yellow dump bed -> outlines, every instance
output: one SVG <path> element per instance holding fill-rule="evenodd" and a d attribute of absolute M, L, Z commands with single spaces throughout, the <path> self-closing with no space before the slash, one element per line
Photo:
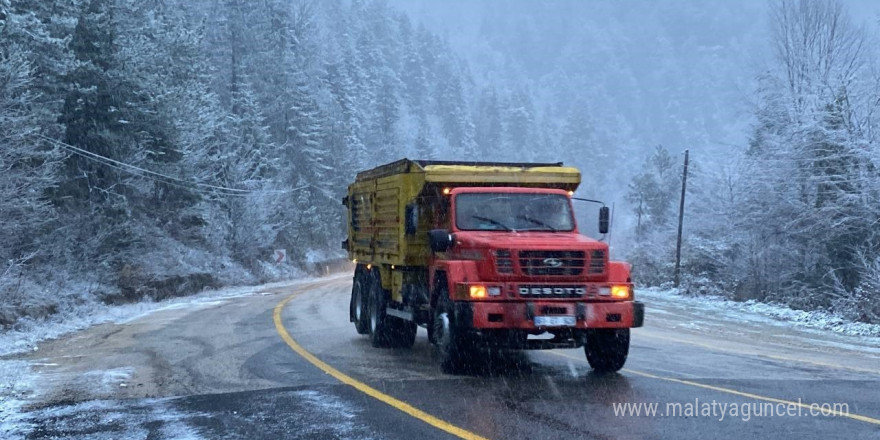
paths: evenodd
<path fill-rule="evenodd" d="M 561 163 L 504 163 L 428 161 L 403 159 L 358 174 L 355 182 L 350 185 L 345 202 L 348 209 L 348 238 L 346 245 L 350 257 L 364 263 L 404 266 L 426 266 L 429 255 L 427 232 L 432 226 L 432 209 L 439 205 L 430 202 L 441 197 L 443 188 L 469 186 L 532 187 L 560 189 L 574 191 L 580 183 L 580 173 L 576 168 L 566 167 Z M 407 231 L 407 215 L 412 221 Z"/>

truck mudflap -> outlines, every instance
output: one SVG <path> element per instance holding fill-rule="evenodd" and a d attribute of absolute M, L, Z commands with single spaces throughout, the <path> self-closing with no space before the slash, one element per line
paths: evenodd
<path fill-rule="evenodd" d="M 633 328 L 642 327 L 644 323 L 644 318 L 645 310 L 644 303 L 635 301 L 633 303 Z"/>
<path fill-rule="evenodd" d="M 517 302 L 496 302 L 456 301 L 454 305 L 455 309 L 455 325 L 463 329 L 508 329 L 535 330 L 561 328 L 581 329 L 624 328 L 642 327 L 644 320 L 644 304 L 636 301 L 612 302 L 549 302 L 539 301 Z"/>

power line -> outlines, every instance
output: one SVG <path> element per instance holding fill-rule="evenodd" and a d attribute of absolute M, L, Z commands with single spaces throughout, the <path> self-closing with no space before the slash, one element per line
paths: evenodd
<path fill-rule="evenodd" d="M 194 192 L 205 195 L 217 195 L 218 192 L 210 192 L 203 189 L 197 188 L 172 181 L 154 178 L 147 175 L 140 174 L 109 162 L 103 162 L 99 160 L 95 160 L 95 161 L 111 168 L 126 172 L 145 179 Z M 243 197 L 248 195 L 247 193 L 218 193 L 220 194 L 226 196 Z M 72 153 L 84 158 L 93 160 L 95 159 L 76 151 L 71 151 Z"/>
<path fill-rule="evenodd" d="M 36 136 L 46 141 L 63 148 L 79 156 L 127 173 L 158 182 L 204 194 L 214 195 L 218 193 L 227 196 L 247 197 L 257 191 L 225 187 L 190 181 L 145 169 L 91 152 L 49 137 L 37 133 Z M 282 194 L 300 190 L 309 187 L 320 189 L 310 184 L 288 190 L 259 190 L 260 193 Z"/>
<path fill-rule="evenodd" d="M 218 186 L 189 181 L 142 168 L 94 153 L 40 134 L 36 134 L 42 139 L 76 153 L 80 156 L 119 169 L 144 177 L 144 174 L 160 178 L 163 183 L 175 182 L 186 187 L 195 186 L 226 192 L 244 194 L 250 193 L 253 191 Z"/>

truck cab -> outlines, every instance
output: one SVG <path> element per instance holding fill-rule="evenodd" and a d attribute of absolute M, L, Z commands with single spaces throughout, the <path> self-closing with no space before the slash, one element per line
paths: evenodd
<path fill-rule="evenodd" d="M 428 329 L 428 340 L 436 346 L 444 370 L 457 370 L 485 348 L 518 349 L 583 348 L 593 369 L 613 372 L 623 367 L 628 353 L 630 328 L 642 326 L 644 309 L 635 299 L 629 264 L 610 260 L 607 243 L 580 234 L 571 199 L 581 177 L 577 170 L 557 164 L 503 164 L 408 161 L 362 176 L 351 186 L 345 203 L 349 210 L 349 237 L 344 244 L 357 264 L 353 283 L 350 316 L 359 333 L 370 334 L 375 346 L 412 346 L 418 324 Z M 608 232 L 607 208 L 600 215 L 600 232 Z"/>

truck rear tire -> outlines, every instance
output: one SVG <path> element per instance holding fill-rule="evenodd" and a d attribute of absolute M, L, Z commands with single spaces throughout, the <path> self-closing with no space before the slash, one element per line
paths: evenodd
<path fill-rule="evenodd" d="M 370 320 L 368 308 L 368 299 L 366 293 L 368 290 L 365 285 L 369 285 L 365 281 L 362 273 L 358 271 L 354 278 L 352 290 L 351 309 L 351 314 L 357 333 L 362 335 L 370 333 Z"/>
<path fill-rule="evenodd" d="M 416 323 L 398 318 L 391 317 L 392 331 L 390 343 L 391 346 L 399 348 L 410 348 L 414 345 L 418 327 Z"/>
<path fill-rule="evenodd" d="M 391 345 L 392 333 L 391 317 L 386 314 L 387 301 L 387 297 L 381 285 L 381 281 L 376 277 L 370 277 L 368 300 L 367 308 L 369 312 L 368 316 L 370 340 L 373 347 L 382 348 L 387 347 Z"/>
<path fill-rule="evenodd" d="M 451 301 L 446 292 L 441 290 L 438 298 L 432 323 L 433 329 L 432 334 L 440 361 L 441 370 L 448 374 L 456 374 L 462 371 L 467 363 L 467 355 L 466 344 L 463 338 L 456 329 L 455 318 Z"/>
<path fill-rule="evenodd" d="M 590 365 L 596 372 L 601 373 L 615 372 L 622 369 L 627 359 L 630 340 L 630 329 L 597 329 L 589 330 L 584 348 L 587 359 Z"/>
<path fill-rule="evenodd" d="M 417 323 L 398 318 L 387 314 L 387 309 L 389 297 L 387 292 L 381 286 L 381 282 L 377 275 L 369 278 L 369 289 L 366 303 L 366 323 L 367 331 L 370 335 L 371 345 L 378 348 L 411 348 L 414 344 L 417 331 Z"/>

